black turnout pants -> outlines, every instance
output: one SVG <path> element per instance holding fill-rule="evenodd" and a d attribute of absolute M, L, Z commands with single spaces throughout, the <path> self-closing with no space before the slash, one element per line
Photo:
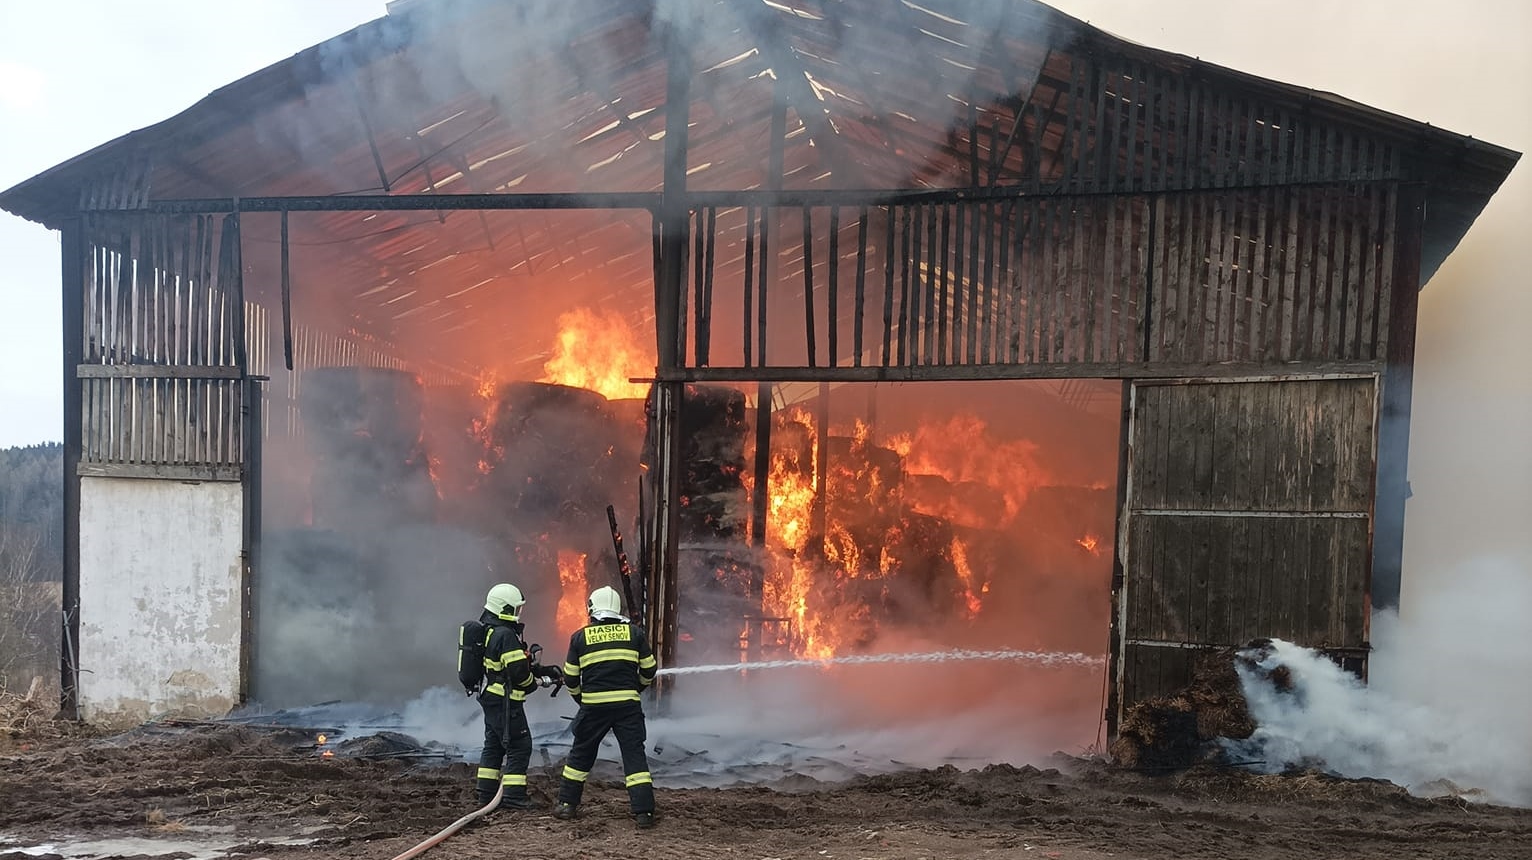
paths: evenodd
<path fill-rule="evenodd" d="M 499 783 L 505 785 L 502 801 L 526 797 L 527 774 L 532 748 L 530 733 L 522 701 L 507 701 L 504 697 L 482 692 L 479 699 L 484 715 L 485 733 L 476 784 L 480 804 L 487 803 L 495 794 Z"/>
<path fill-rule="evenodd" d="M 645 753 L 646 727 L 641 704 L 636 701 L 582 707 L 572 726 L 573 742 L 564 770 L 558 801 L 577 806 L 581 800 L 585 783 L 594 764 L 600 743 L 609 731 L 613 732 L 620 748 L 631 813 L 654 812 L 655 804 L 652 780 Z"/>

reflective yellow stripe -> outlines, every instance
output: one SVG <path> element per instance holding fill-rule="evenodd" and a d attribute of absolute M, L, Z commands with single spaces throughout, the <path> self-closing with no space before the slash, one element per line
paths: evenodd
<path fill-rule="evenodd" d="M 585 782 L 589 775 L 589 771 L 580 771 L 566 765 L 563 771 L 563 777 L 572 781 L 581 782 Z"/>
<path fill-rule="evenodd" d="M 642 784 L 652 784 L 652 780 L 651 773 L 646 771 L 627 775 L 625 780 L 627 788 Z"/>
<path fill-rule="evenodd" d="M 645 669 L 654 668 L 658 665 L 654 656 L 650 655 L 650 656 L 642 658 L 639 662 L 640 667 Z"/>
<path fill-rule="evenodd" d="M 503 684 L 497 682 L 489 685 L 485 688 L 484 692 L 491 695 L 504 696 L 505 692 Z M 527 691 L 519 689 L 513 689 L 509 697 L 510 701 L 525 701 L 527 697 Z"/>
<path fill-rule="evenodd" d="M 589 652 L 580 656 L 579 661 L 579 668 L 582 670 L 593 664 L 612 661 L 618 661 L 638 663 L 639 659 L 638 652 L 633 649 L 604 649 L 597 651 Z"/>
<path fill-rule="evenodd" d="M 523 774 L 503 774 L 501 777 L 501 784 L 507 786 L 523 786 L 527 785 L 527 776 Z"/>
<path fill-rule="evenodd" d="M 629 689 L 623 690 L 592 692 L 586 692 L 582 694 L 582 701 L 586 704 L 598 704 L 629 701 L 640 701 L 640 697 L 637 691 Z"/>
<path fill-rule="evenodd" d="M 572 663 L 566 662 L 563 667 L 563 672 L 567 675 L 578 675 L 580 667 Z"/>
<path fill-rule="evenodd" d="M 577 686 L 570 686 L 566 684 L 566 687 L 571 696 L 581 696 L 582 694 L 580 688 Z"/>
<path fill-rule="evenodd" d="M 499 771 L 493 768 L 479 767 L 477 771 L 477 779 L 495 779 L 499 777 Z"/>

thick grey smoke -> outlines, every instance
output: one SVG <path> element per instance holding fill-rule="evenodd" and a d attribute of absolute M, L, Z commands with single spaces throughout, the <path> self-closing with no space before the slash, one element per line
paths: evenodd
<path fill-rule="evenodd" d="M 1454 593 L 1436 596 L 1428 613 L 1403 621 L 1391 611 L 1374 615 L 1370 687 L 1318 653 L 1279 640 L 1255 662 L 1238 665 L 1244 690 L 1258 729 L 1248 741 L 1230 743 L 1236 757 L 1264 760 L 1264 769 L 1275 773 L 1293 767 L 1314 767 L 1348 777 L 1385 778 L 1421 795 L 1456 794 L 1474 800 L 1532 807 L 1532 726 L 1525 720 L 1532 698 L 1526 679 L 1532 676 L 1532 657 L 1525 647 L 1525 611 L 1532 603 L 1532 579 L 1504 560 L 1479 560 L 1464 566 L 1454 577 Z M 1283 666 L 1289 674 L 1291 685 L 1272 683 L 1271 673 Z M 1499 596 L 1492 604 L 1481 599 L 1486 593 Z"/>

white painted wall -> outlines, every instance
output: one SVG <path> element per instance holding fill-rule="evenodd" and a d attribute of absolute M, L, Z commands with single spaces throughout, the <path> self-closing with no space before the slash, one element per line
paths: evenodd
<path fill-rule="evenodd" d="M 240 678 L 242 493 L 238 482 L 199 482 L 101 477 L 81 478 L 80 555 L 79 701 L 82 718 L 94 722 L 138 721 L 170 713 L 185 716 L 222 716 L 237 704 Z"/>

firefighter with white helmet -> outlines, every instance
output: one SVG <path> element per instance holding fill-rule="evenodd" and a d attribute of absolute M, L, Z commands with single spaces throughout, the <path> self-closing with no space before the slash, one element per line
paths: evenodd
<path fill-rule="evenodd" d="M 565 685 L 581 706 L 572 726 L 573 742 L 564 770 L 554 816 L 566 820 L 574 818 L 601 741 L 610 730 L 619 742 L 631 812 L 639 828 L 653 827 L 655 820 L 655 797 L 644 749 L 646 726 L 639 694 L 653 683 L 658 667 L 643 629 L 622 615 L 622 600 L 615 589 L 601 586 L 590 594 L 588 602 L 589 623 L 573 634 L 563 672 Z"/>
<path fill-rule="evenodd" d="M 460 642 L 461 651 L 473 655 L 482 651 L 482 687 L 478 698 L 484 715 L 484 744 L 476 777 L 479 806 L 488 804 L 502 785 L 500 809 L 528 809 L 533 807 L 527 793 L 527 773 L 532 747 L 530 732 L 523 705 L 528 693 L 536 688 L 538 675 L 558 672 L 557 667 L 541 667 L 533 664 L 523 639 L 524 626 L 519 619 L 525 600 L 519 588 L 509 583 L 498 583 L 489 590 L 477 626 L 482 631 L 481 648 Z M 463 638 L 475 637 L 475 625 L 471 622 L 464 626 Z M 460 656 L 460 677 L 464 674 Z"/>

